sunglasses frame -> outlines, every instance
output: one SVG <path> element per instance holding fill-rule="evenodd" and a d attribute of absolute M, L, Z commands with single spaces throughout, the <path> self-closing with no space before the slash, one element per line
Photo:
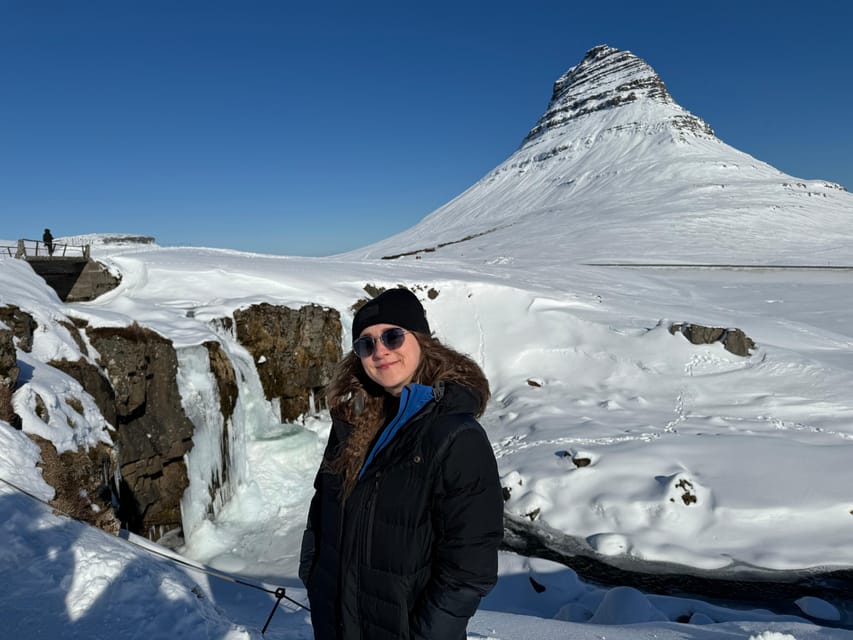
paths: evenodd
<path fill-rule="evenodd" d="M 381 341 L 384 346 L 390 350 L 396 350 L 402 347 L 405 341 L 405 335 L 412 332 L 400 327 L 391 327 L 381 332 L 378 338 L 368 335 L 361 336 L 352 343 L 352 351 L 360 358 L 365 358 L 370 357 L 375 353 L 377 341 Z M 363 355 L 359 352 L 362 348 L 356 345 L 365 345 L 366 352 Z M 393 345 L 388 342 L 393 342 L 399 338 L 399 344 Z"/>

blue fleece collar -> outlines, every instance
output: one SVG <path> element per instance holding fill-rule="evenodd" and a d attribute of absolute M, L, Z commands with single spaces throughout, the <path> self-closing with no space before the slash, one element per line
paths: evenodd
<path fill-rule="evenodd" d="M 367 457 L 359 474 L 359 478 L 363 477 L 368 466 L 378 453 L 388 445 L 400 429 L 430 401 L 434 398 L 433 387 L 412 383 L 402 389 L 398 413 L 395 417 L 383 430 Z"/>

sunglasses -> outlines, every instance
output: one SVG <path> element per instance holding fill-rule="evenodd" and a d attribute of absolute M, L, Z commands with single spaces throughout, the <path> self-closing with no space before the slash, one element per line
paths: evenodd
<path fill-rule="evenodd" d="M 379 339 L 386 348 L 393 350 L 399 349 L 403 345 L 406 335 L 410 331 L 397 327 L 384 330 L 380 335 Z M 367 335 L 359 338 L 353 342 L 352 349 L 357 356 L 361 358 L 365 358 L 371 356 L 375 352 L 377 338 Z"/>

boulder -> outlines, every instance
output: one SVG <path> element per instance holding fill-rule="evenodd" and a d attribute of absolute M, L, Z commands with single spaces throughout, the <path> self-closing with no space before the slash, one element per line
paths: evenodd
<path fill-rule="evenodd" d="M 746 357 L 750 355 L 750 351 L 756 348 L 756 343 L 741 330 L 736 328 L 711 327 L 690 323 L 673 323 L 669 329 L 671 334 L 680 333 L 693 344 L 710 344 L 714 342 L 721 342 L 725 349 L 736 355 Z"/>

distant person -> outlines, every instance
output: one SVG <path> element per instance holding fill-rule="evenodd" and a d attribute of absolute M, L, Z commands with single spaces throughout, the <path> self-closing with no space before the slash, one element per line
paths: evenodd
<path fill-rule="evenodd" d="M 497 580 L 498 549 L 503 535 L 503 501 L 495 457 L 485 432 L 476 419 L 484 409 L 490 393 L 487 380 L 477 363 L 433 338 L 422 306 L 414 294 L 405 289 L 391 289 L 367 302 L 354 316 L 352 351 L 341 360 L 326 393 L 333 424 L 316 482 L 303 541 L 299 574 L 307 588 L 315 640 L 374 640 L 378 639 L 465 640 L 467 622 Z"/>
<path fill-rule="evenodd" d="M 49 256 L 52 256 L 54 251 L 53 237 L 49 229 L 45 228 L 43 235 L 43 241 L 46 246 Z"/>

